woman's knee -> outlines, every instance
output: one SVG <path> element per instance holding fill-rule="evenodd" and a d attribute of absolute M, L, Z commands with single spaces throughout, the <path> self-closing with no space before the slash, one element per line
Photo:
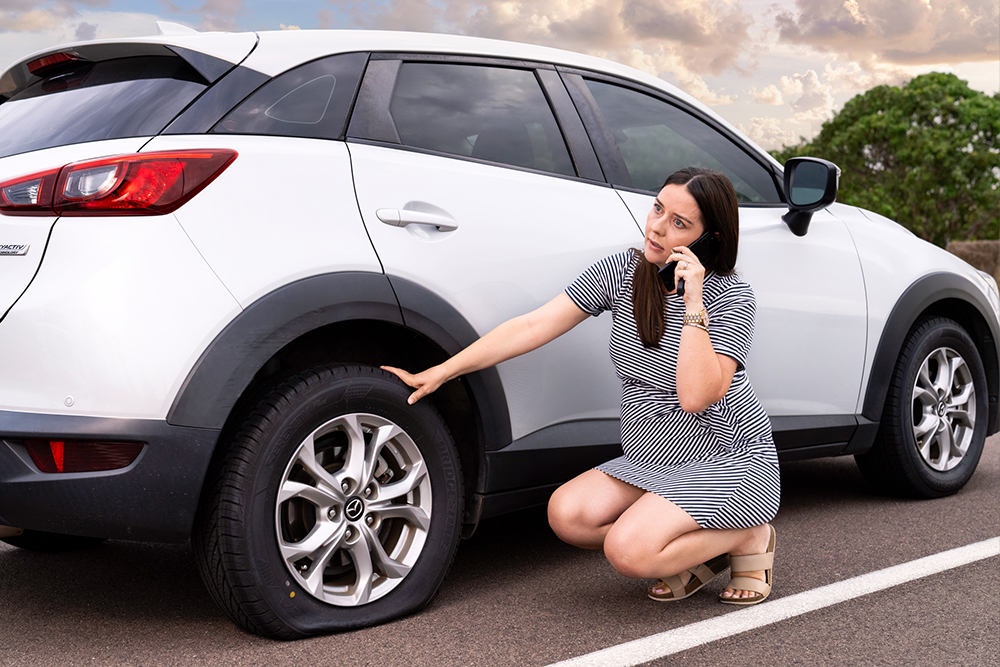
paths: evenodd
<path fill-rule="evenodd" d="M 607 559 L 615 570 L 626 577 L 635 578 L 650 578 L 654 576 L 662 576 L 662 572 L 654 574 L 655 558 L 656 554 L 648 549 L 644 541 L 638 536 L 630 535 L 628 530 L 620 530 L 616 524 L 607 534 L 604 541 L 604 552 Z"/>

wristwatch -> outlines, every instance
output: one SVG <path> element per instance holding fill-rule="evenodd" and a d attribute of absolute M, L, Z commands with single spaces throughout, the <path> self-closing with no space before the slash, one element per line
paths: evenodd
<path fill-rule="evenodd" d="M 683 325 L 695 325 L 703 328 L 707 328 L 709 321 L 708 313 L 704 308 L 702 310 L 696 313 L 685 313 L 683 317 Z"/>

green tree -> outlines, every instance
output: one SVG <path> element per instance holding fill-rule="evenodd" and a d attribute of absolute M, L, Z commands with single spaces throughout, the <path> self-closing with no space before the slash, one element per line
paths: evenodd
<path fill-rule="evenodd" d="M 951 74 L 931 73 L 918 76 L 902 87 L 878 86 L 850 100 L 823 128 L 814 140 L 771 152 L 781 162 L 791 157 L 809 155 L 830 160 L 842 169 L 838 201 L 876 211 L 911 229 L 916 235 L 943 247 L 951 240 L 1000 239 L 1000 92 L 992 97 L 969 88 L 966 82 Z"/>

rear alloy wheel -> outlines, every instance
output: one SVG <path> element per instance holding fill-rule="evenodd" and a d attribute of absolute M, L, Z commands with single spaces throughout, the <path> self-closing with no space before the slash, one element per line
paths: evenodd
<path fill-rule="evenodd" d="M 410 390 L 391 375 L 372 367 L 321 367 L 289 379 L 261 401 L 229 441 L 215 465 L 204 495 L 194 538 L 199 569 L 214 598 L 234 621 L 249 631 L 277 638 L 292 638 L 379 623 L 419 609 L 435 596 L 455 555 L 460 531 L 462 496 L 459 461 L 448 430 L 429 402 L 406 405 Z"/>
<path fill-rule="evenodd" d="M 892 378 L 876 442 L 871 451 L 856 456 L 859 467 L 869 482 L 887 491 L 910 496 L 929 498 L 944 496 L 958 491 L 971 477 L 978 463 L 985 441 L 987 405 L 986 379 L 981 359 L 970 337 L 956 322 L 942 317 L 920 322 L 908 335 Z"/>

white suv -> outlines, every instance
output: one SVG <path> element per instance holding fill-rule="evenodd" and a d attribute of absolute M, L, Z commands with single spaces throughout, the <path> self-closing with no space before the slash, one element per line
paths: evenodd
<path fill-rule="evenodd" d="M 279 32 L 199 35 L 168 27 L 161 36 L 74 44 L 30 56 L 0 77 L 0 537 L 25 548 L 59 548 L 103 538 L 182 542 L 190 536 L 208 589 L 233 620 L 252 632 L 287 638 L 375 623 L 418 609 L 433 599 L 459 544 L 483 517 L 544 502 L 560 482 L 619 453 L 619 385 L 606 351 L 610 321 L 595 318 L 539 351 L 450 383 L 414 407 L 406 406 L 407 389 L 378 365 L 422 369 L 451 355 L 494 326 L 553 297 L 595 260 L 642 242 L 641 228 L 654 191 L 679 166 L 700 165 L 725 172 L 742 200 L 739 271 L 758 294 L 758 325 L 748 368 L 784 459 L 853 454 L 873 485 L 924 498 L 954 493 L 972 476 L 987 435 L 998 431 L 1000 311 L 996 281 L 881 216 L 835 202 L 838 170 L 808 157 L 782 167 L 704 106 L 659 79 L 603 60 L 545 48 L 471 38 L 389 32 Z"/>

